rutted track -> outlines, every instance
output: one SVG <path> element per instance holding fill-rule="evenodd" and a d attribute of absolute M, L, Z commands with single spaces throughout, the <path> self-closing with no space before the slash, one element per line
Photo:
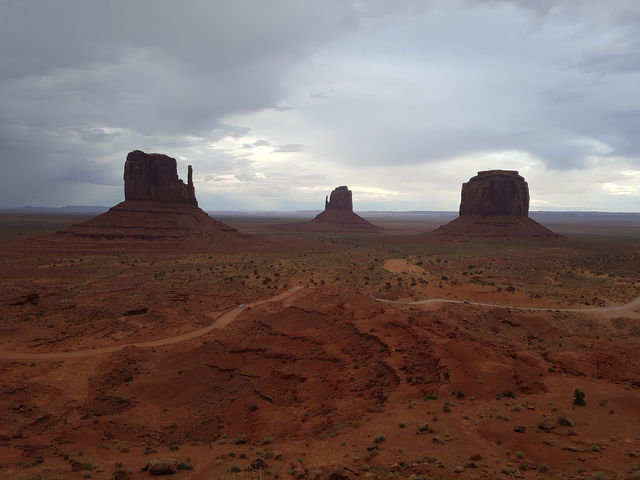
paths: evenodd
<path fill-rule="evenodd" d="M 245 309 L 235 307 L 224 312 L 214 319 L 213 323 L 205 327 L 185 333 L 160 339 L 141 342 L 114 345 L 87 350 L 45 353 L 27 352 L 0 351 L 0 360 L 20 360 L 25 361 L 74 359 L 112 353 L 127 347 L 133 346 L 145 348 L 175 344 L 185 341 L 194 339 L 204 335 L 215 329 L 224 328 L 235 320 Z M 282 300 L 294 294 L 304 287 L 298 286 L 287 291 L 274 296 L 247 304 L 246 307 L 251 307 Z"/>
<path fill-rule="evenodd" d="M 443 303 L 466 304 L 485 307 L 496 308 L 501 308 L 515 310 L 538 311 L 546 311 L 591 313 L 622 312 L 630 310 L 640 305 L 640 297 L 639 297 L 624 305 L 618 306 L 602 307 L 580 308 L 537 307 L 521 306 L 496 304 L 461 300 L 444 299 L 436 298 L 413 301 L 402 301 L 382 299 L 374 299 L 377 301 L 386 303 L 406 305 L 421 305 L 431 303 Z"/>

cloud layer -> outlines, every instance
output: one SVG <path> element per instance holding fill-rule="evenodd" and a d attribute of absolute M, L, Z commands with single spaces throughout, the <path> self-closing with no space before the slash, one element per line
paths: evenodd
<path fill-rule="evenodd" d="M 480 170 L 490 168 L 519 169 L 529 182 L 534 209 L 640 210 L 640 98 L 637 94 L 640 68 L 640 5 L 634 1 L 565 0 L 353 1 L 244 0 L 227 2 L 149 0 L 96 2 L 65 1 L 5 2 L 0 6 L 0 154 L 0 207 L 25 205 L 113 204 L 122 199 L 122 167 L 126 152 L 135 149 L 162 152 L 178 158 L 181 170 L 193 163 L 199 203 L 207 209 L 244 209 L 321 208 L 324 194 L 340 183 L 354 186 L 356 209 L 457 210 L 460 184 Z"/>

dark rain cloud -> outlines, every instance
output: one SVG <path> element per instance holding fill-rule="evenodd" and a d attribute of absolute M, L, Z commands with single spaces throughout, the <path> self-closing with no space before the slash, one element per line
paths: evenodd
<path fill-rule="evenodd" d="M 179 168 L 184 168 L 188 159 L 197 158 L 196 173 L 217 184 L 232 178 L 248 186 L 255 182 L 256 198 L 294 181 L 323 181 L 323 168 L 276 166 L 262 166 L 250 156 L 256 147 L 269 146 L 276 152 L 294 152 L 329 162 L 335 171 L 372 170 L 368 167 L 422 166 L 485 152 L 516 150 L 536 156 L 548 170 L 588 170 L 596 161 L 617 168 L 640 169 L 640 107 L 636 87 L 640 70 L 640 4 L 635 0 L 373 0 L 368 2 L 337 0 L 240 0 L 232 2 L 153 0 L 94 2 L 79 0 L 2 1 L 0 9 L 0 208 L 42 201 L 52 205 L 84 202 L 70 193 L 86 195 L 96 185 L 107 199 L 121 197 L 122 161 L 129 150 L 160 151 L 179 157 Z M 233 150 L 230 139 L 239 141 L 239 152 Z M 369 182 L 389 180 L 383 173 Z"/>

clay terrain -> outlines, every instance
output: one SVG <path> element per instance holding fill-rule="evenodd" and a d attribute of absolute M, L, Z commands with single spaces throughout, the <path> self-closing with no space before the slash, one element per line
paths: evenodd
<path fill-rule="evenodd" d="M 380 232 L 287 231 L 276 227 L 286 219 L 219 218 L 225 231 L 215 242 L 193 245 L 149 238 L 100 238 L 55 234 L 89 218 L 5 213 L 0 218 L 0 479 L 141 479 L 163 470 L 178 479 L 562 479 L 640 479 L 640 220 L 633 216 L 608 224 L 565 220 L 561 215 L 545 225 L 561 237 L 467 239 L 429 234 L 442 223 L 394 217 L 370 219 Z"/>

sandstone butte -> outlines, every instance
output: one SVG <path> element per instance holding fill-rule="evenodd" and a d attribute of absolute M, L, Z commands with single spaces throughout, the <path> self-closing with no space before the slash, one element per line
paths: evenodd
<path fill-rule="evenodd" d="M 188 166 L 188 180 L 186 185 L 178 176 L 176 160 L 166 155 L 154 153 L 150 154 L 137 150 L 127 154 L 124 169 L 124 186 L 125 200 L 113 207 L 103 214 L 89 220 L 72 226 L 68 230 L 58 233 L 69 236 L 89 238 L 97 240 L 157 240 L 198 241 L 208 243 L 245 243 L 254 239 L 221 222 L 215 220 L 198 207 L 193 182 L 193 168 Z"/>
<path fill-rule="evenodd" d="M 478 174 L 462 185 L 459 217 L 433 231 L 435 235 L 450 237 L 488 237 L 511 238 L 556 238 L 560 236 L 528 217 L 530 199 L 528 185 L 524 179 L 517 171 L 501 170 L 478 171 Z"/>
<path fill-rule="evenodd" d="M 325 198 L 325 209 L 311 221 L 290 225 L 290 229 L 315 231 L 338 232 L 378 232 L 383 229 L 371 223 L 353 212 L 352 191 L 346 186 L 338 186 L 331 192 L 330 196 Z"/>

